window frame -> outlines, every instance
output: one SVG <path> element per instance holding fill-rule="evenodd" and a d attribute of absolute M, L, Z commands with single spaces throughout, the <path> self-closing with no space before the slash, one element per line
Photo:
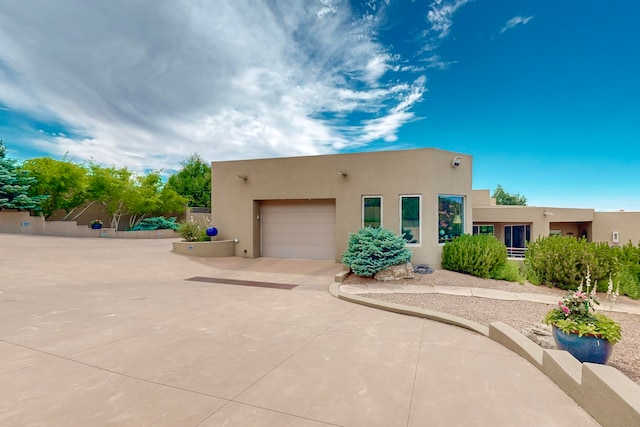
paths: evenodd
<path fill-rule="evenodd" d="M 404 230 L 403 223 L 403 202 L 402 204 L 404 198 L 418 198 L 418 235 L 417 242 L 415 243 L 406 242 L 406 246 L 413 247 L 422 247 L 423 238 L 422 233 L 423 229 L 422 212 L 422 194 L 400 194 L 399 197 L 399 235 L 402 236 L 404 235 L 403 230 Z"/>
<path fill-rule="evenodd" d="M 465 233 L 466 213 L 465 215 L 466 207 L 466 201 L 467 197 L 465 195 L 457 194 L 438 194 L 437 207 L 437 240 L 439 245 L 443 245 L 457 237 L 464 235 Z M 450 198 L 452 197 L 461 198 L 461 210 L 458 214 L 461 218 L 460 229 L 460 233 L 454 236 L 453 234 L 450 236 L 446 234 L 444 235 L 449 237 L 442 238 L 440 233 L 441 229 L 441 215 L 440 210 L 441 198 Z"/>
<path fill-rule="evenodd" d="M 475 235 L 490 235 L 495 236 L 495 224 L 482 224 L 478 225 L 474 224 L 472 227 L 472 234 Z M 490 233 L 480 233 L 479 231 L 480 227 L 492 227 L 492 232 Z M 477 228 L 478 232 L 475 232 Z"/>
<path fill-rule="evenodd" d="M 365 199 L 371 199 L 378 198 L 380 201 L 380 224 L 378 227 L 382 228 L 383 226 L 383 196 L 381 195 L 363 195 L 361 198 L 361 228 L 365 228 L 366 227 L 365 222 Z"/>

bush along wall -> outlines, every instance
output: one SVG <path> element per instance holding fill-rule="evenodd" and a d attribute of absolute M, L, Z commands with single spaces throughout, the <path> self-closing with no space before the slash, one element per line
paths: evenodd
<path fill-rule="evenodd" d="M 390 230 L 380 227 L 375 228 L 371 227 L 366 227 L 351 235 L 349 239 L 348 247 L 343 255 L 342 262 L 347 266 L 356 274 L 361 276 L 370 277 L 383 270 L 391 266 L 405 263 L 411 261 L 412 253 L 406 246 L 406 240 L 402 237 L 395 234 Z"/>
<path fill-rule="evenodd" d="M 505 270 L 504 266 L 507 260 L 507 251 L 505 245 L 493 236 L 489 235 L 463 235 L 445 244 L 443 248 L 441 265 L 444 269 L 464 273 L 483 278 L 495 277 L 496 273 Z"/>
<path fill-rule="evenodd" d="M 618 259 L 618 269 L 614 276 L 614 282 L 620 284 L 620 294 L 626 295 L 635 299 L 640 299 L 640 243 L 636 246 L 631 242 L 629 242 L 621 248 L 612 248 Z"/>
<path fill-rule="evenodd" d="M 590 271 L 592 281 L 597 281 L 599 291 L 603 292 L 607 290 L 607 284 L 610 275 L 616 275 L 618 268 L 618 257 L 614 248 L 610 248 L 607 243 L 599 242 L 589 242 L 585 239 L 566 236 L 549 236 L 540 238 L 533 242 L 528 243 L 525 258 L 528 280 L 535 284 L 543 284 L 567 290 L 576 290 L 585 279 L 586 271 Z"/>

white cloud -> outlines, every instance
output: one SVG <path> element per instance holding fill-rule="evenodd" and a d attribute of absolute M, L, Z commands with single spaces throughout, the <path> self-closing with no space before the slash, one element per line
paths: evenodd
<path fill-rule="evenodd" d="M 519 16 L 515 16 L 506 22 L 506 24 L 500 29 L 500 33 L 503 33 L 515 27 L 516 25 L 521 24 L 527 24 L 530 20 L 534 18 L 534 16 L 523 17 Z"/>
<path fill-rule="evenodd" d="M 323 154 L 377 140 L 395 141 L 400 127 L 416 118 L 413 109 L 426 91 L 424 76 L 402 82 L 390 72 L 420 73 L 423 69 L 408 64 L 376 39 L 380 14 L 389 1 L 369 1 L 370 12 L 355 17 L 348 1 L 320 0 L 313 2 L 267 2 L 244 0 L 224 2 L 156 0 L 142 1 L 115 0 L 98 6 L 90 2 L 32 0 L 31 2 L 0 2 L 0 105 L 40 121 L 61 124 L 63 133 L 42 133 L 29 143 L 39 151 L 107 164 L 126 165 L 135 170 L 154 168 L 175 169 L 189 154 L 197 152 L 208 160 Z"/>
<path fill-rule="evenodd" d="M 427 68 L 435 68 L 441 70 L 445 70 L 449 68 L 451 64 L 455 64 L 458 62 L 456 61 L 443 61 L 439 55 L 432 55 L 424 60 L 427 64 Z"/>
<path fill-rule="evenodd" d="M 427 19 L 431 25 L 431 31 L 436 33 L 438 38 L 444 38 L 449 34 L 450 28 L 453 23 L 453 15 L 463 6 L 471 0 L 457 0 L 453 1 L 441 0 L 435 0 L 431 5 L 427 15 Z"/>

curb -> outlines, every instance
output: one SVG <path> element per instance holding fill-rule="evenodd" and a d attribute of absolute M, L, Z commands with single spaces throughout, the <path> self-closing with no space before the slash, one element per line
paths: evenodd
<path fill-rule="evenodd" d="M 494 322 L 487 326 L 459 317 L 435 311 L 379 301 L 346 293 L 340 291 L 340 282 L 333 282 L 329 287 L 329 293 L 336 298 L 350 302 L 401 314 L 423 318 L 461 327 L 483 335 L 504 346 L 527 360 L 550 379 L 598 422 L 604 427 L 636 427 L 640 425 L 640 386 L 612 366 L 587 363 L 581 363 L 566 351 L 544 349 L 504 322 Z"/>

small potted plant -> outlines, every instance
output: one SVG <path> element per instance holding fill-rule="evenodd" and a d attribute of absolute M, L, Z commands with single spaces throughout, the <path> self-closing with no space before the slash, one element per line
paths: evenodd
<path fill-rule="evenodd" d="M 95 219 L 90 222 L 90 227 L 93 229 L 101 229 L 103 225 L 103 221 L 99 219 Z"/>
<path fill-rule="evenodd" d="M 559 349 L 568 351 L 581 362 L 587 362 L 604 364 L 610 356 L 613 349 L 613 345 L 621 339 L 621 327 L 616 321 L 600 313 L 595 313 L 593 305 L 600 305 L 596 295 L 596 285 L 591 287 L 589 270 L 587 270 L 585 291 L 582 282 L 576 291 L 568 293 L 558 302 L 558 306 L 547 313 L 544 322 L 552 326 L 554 339 Z M 610 277 L 607 299 L 612 296 L 614 304 L 619 292 L 619 288 L 613 293 L 613 282 Z"/>

